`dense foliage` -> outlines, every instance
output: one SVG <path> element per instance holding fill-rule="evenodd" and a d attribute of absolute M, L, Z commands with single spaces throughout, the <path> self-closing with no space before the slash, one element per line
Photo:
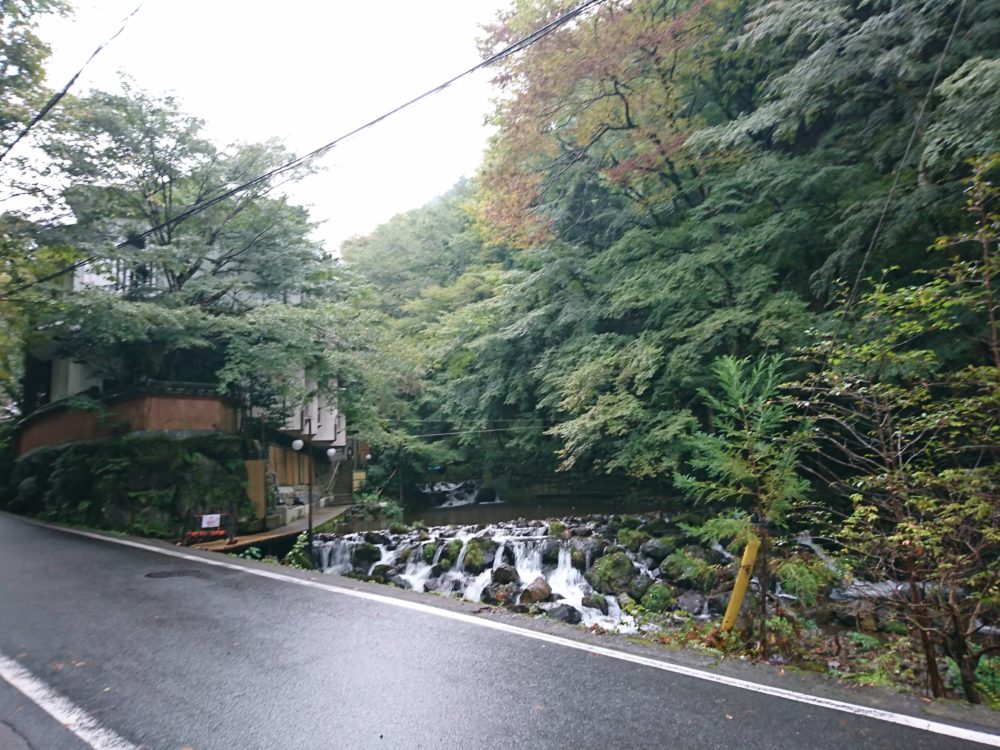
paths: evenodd
<path fill-rule="evenodd" d="M 243 488 L 246 481 L 241 440 L 236 436 L 221 433 L 187 438 L 164 436 L 124 436 L 94 443 L 41 448 L 29 454 L 15 465 L 6 486 L 0 488 L 6 509 L 51 520 L 97 528 L 120 530 L 145 536 L 173 539 L 180 537 L 184 523 L 192 523 L 193 513 L 236 513 L 240 519 L 249 519 L 253 513 Z"/>
<path fill-rule="evenodd" d="M 834 313 L 865 259 L 868 273 L 888 267 L 887 284 L 905 283 L 936 260 L 926 252 L 938 236 L 966 227 L 961 181 L 970 174 L 965 160 L 1000 148 L 995 50 L 1000 42 L 1000 11 L 991 4 L 969 4 L 958 19 L 959 2 L 699 2 L 609 2 L 504 62 L 496 80 L 500 94 L 492 123 L 498 128 L 477 181 L 446 200 L 398 219 L 344 248 L 344 258 L 372 284 L 377 304 L 397 318 L 395 336 L 416 366 L 401 396 L 410 404 L 413 433 L 507 429 L 464 438 L 478 456 L 510 455 L 539 472 L 573 469 L 648 480 L 672 475 L 683 464 L 688 436 L 708 414 L 698 391 L 712 382 L 712 364 L 719 356 L 754 357 L 770 352 L 792 352 L 836 325 Z M 519 3 L 489 29 L 483 52 L 495 50 L 561 13 L 567 2 Z M 900 181 L 891 201 L 886 200 L 898 168 Z"/>
<path fill-rule="evenodd" d="M 752 522 L 767 522 L 783 544 L 805 525 L 834 538 L 844 552 L 843 565 L 862 578 L 903 582 L 894 603 L 924 643 L 933 690 L 940 694 L 935 655 L 948 653 L 973 701 L 977 663 L 998 646 L 980 630 L 997 612 L 997 376 L 995 276 L 997 163 L 987 157 L 1000 150 L 1000 7 L 989 3 L 754 0 L 609 1 L 505 61 L 497 75 L 496 132 L 476 181 L 447 200 L 398 219 L 345 249 L 347 263 L 371 282 L 375 301 L 394 318 L 390 336 L 411 366 L 395 397 L 410 433 L 461 433 L 449 442 L 466 473 L 512 472 L 522 481 L 557 471 L 586 476 L 604 474 L 723 512 L 696 533 L 732 539 L 755 533 Z M 519 2 L 487 31 L 482 51 L 492 53 L 569 9 L 570 2 Z M 794 587 L 823 567 L 795 557 L 782 563 L 781 579 Z"/>
<path fill-rule="evenodd" d="M 898 584 L 892 603 L 922 644 L 933 692 L 943 692 L 937 657 L 948 655 L 970 701 L 978 700 L 976 674 L 1000 646 L 981 626 L 1000 614 L 998 487 L 1000 347 L 996 290 L 1000 130 L 1000 4 L 949 0 L 607 0 L 498 64 L 493 136 L 478 175 L 439 199 L 344 245 L 341 267 L 310 239 L 310 219 L 265 181 L 193 215 L 190 208 L 289 158 L 278 143 L 218 148 L 174 102 L 125 87 L 122 94 L 93 93 L 68 107 L 44 144 L 73 224 L 4 217 L 0 235 L 3 283 L 35 279 L 64 258 L 92 258 L 92 277 L 120 294 L 84 292 L 52 302 L 32 288 L 29 304 L 3 306 L 2 320 L 12 331 L 0 353 L 0 381 L 10 388 L 20 346 L 48 346 L 96 365 L 106 381 L 127 385 L 130 378 L 213 379 L 274 421 L 288 405 L 339 382 L 355 429 L 375 446 L 369 490 L 405 498 L 408 487 L 443 473 L 520 484 L 557 476 L 671 497 L 715 516 L 689 528 L 705 541 L 732 542 L 760 533 L 787 547 L 806 526 L 841 550 L 837 566 L 796 553 L 782 555 L 773 573 L 807 601 L 839 571 Z M 571 9 L 569 0 L 522 0 L 486 29 L 481 51 L 488 56 Z M 0 132 L 10 131 L 39 82 L 30 76 L 22 83 L 4 79 Z M 19 38 L 26 71 L 35 71 L 45 51 L 28 32 Z M 57 4 L 20 2 L 12 5 L 34 15 Z"/>

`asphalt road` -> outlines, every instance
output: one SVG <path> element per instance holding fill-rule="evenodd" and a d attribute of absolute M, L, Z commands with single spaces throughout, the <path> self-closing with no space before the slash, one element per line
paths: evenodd
<path fill-rule="evenodd" d="M 711 682 L 505 630 L 480 627 L 453 613 L 492 618 L 458 602 L 362 585 L 342 579 L 241 562 L 233 569 L 40 527 L 0 513 L 0 654 L 126 741 L 145 748 L 507 748 L 809 748 L 975 748 L 978 743 Z M 49 749 L 88 747 L 12 686 L 0 678 L 0 747 Z M 439 609 L 414 609 L 297 583 L 287 578 L 357 588 L 407 602 L 426 602 Z M 503 623 L 588 641 L 586 633 L 561 624 L 507 617 Z M 632 645 L 604 636 L 599 644 L 637 653 Z M 207 561 L 231 560 L 198 552 Z"/>

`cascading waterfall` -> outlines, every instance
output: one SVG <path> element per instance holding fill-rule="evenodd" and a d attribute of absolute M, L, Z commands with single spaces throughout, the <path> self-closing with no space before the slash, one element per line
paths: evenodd
<path fill-rule="evenodd" d="M 432 573 L 433 567 L 425 562 L 423 551 L 423 545 L 413 548 L 409 556 L 405 570 L 399 574 L 400 578 L 408 583 L 410 588 L 416 591 L 421 592 L 425 591 L 426 584 Z"/>
<path fill-rule="evenodd" d="M 334 539 L 322 543 L 319 548 L 320 558 L 323 572 L 342 575 L 351 571 L 353 567 L 352 562 L 352 552 L 355 545 L 344 539 Z"/>
<path fill-rule="evenodd" d="M 568 547 L 560 547 L 558 555 L 558 563 L 556 569 L 552 572 L 547 580 L 554 593 L 562 596 L 564 601 L 576 607 L 582 607 L 582 599 L 591 589 L 581 572 L 572 566 L 572 553 Z"/>
<path fill-rule="evenodd" d="M 539 542 L 518 541 L 513 543 L 514 565 L 522 582 L 526 584 L 531 582 L 536 578 L 543 575 L 542 558 L 542 550 Z"/>
<path fill-rule="evenodd" d="M 389 543 L 368 543 L 362 532 L 316 542 L 316 546 L 323 572 L 342 575 L 351 573 L 373 575 L 378 566 L 390 566 L 385 578 L 389 581 L 418 592 L 433 592 L 457 596 L 470 601 L 481 601 L 485 591 L 493 582 L 494 573 L 506 562 L 512 562 L 522 586 L 527 586 L 541 576 L 553 591 L 549 601 L 537 605 L 544 611 L 563 604 L 578 610 L 582 624 L 622 632 L 635 632 L 635 620 L 622 612 L 614 596 L 603 596 L 609 613 L 583 605 L 584 597 L 594 592 L 582 572 L 573 565 L 573 550 L 581 541 L 568 539 L 554 540 L 537 527 L 490 527 L 485 528 L 431 529 L 417 539 L 415 534 L 392 539 L 381 533 L 378 538 Z M 476 575 L 465 568 L 471 539 L 481 537 L 496 544 L 493 559 Z M 453 563 L 446 569 L 442 569 L 447 549 L 455 540 L 462 541 L 462 546 Z M 351 560 L 361 559 L 361 546 L 367 546 L 364 565 L 359 571 Z M 401 550 L 408 545 L 410 549 L 405 565 L 397 563 Z M 557 564 L 545 563 L 553 552 L 551 544 L 558 544 Z M 588 566 L 595 555 L 586 547 L 584 554 Z M 433 544 L 433 555 L 425 548 Z M 377 549 L 378 561 L 371 562 Z"/>
<path fill-rule="evenodd" d="M 395 561 L 396 557 L 396 553 L 383 544 L 376 545 L 381 553 L 379 560 L 371 564 L 368 570 L 368 575 L 371 575 L 377 566 L 382 565 L 392 565 Z"/>

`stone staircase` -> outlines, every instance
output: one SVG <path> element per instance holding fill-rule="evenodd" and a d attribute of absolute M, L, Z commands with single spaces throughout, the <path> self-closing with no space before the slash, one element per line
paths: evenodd
<path fill-rule="evenodd" d="M 331 499 L 327 501 L 327 505 L 351 504 L 353 501 L 353 488 L 352 467 L 350 463 L 344 462 L 340 464 L 331 492 L 327 493 Z"/>

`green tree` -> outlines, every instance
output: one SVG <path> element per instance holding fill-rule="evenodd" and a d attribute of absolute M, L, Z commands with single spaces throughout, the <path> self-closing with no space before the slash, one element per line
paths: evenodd
<path fill-rule="evenodd" d="M 202 122 L 183 113 L 171 97 L 154 97 L 125 83 L 121 94 L 97 93 L 70 103 L 60 117 L 59 136 L 44 147 L 67 184 L 63 194 L 77 221 L 69 227 L 50 227 L 38 236 L 62 236 L 90 260 L 82 270 L 84 286 L 39 309 L 34 315 L 38 344 L 54 343 L 56 353 L 85 363 L 113 389 L 157 378 L 216 383 L 221 390 L 242 396 L 254 414 L 277 423 L 308 396 L 332 401 L 338 373 L 346 374 L 350 356 L 335 358 L 332 352 L 360 339 L 344 332 L 350 315 L 346 278 L 310 234 L 314 228 L 305 210 L 289 203 L 273 180 L 263 180 L 222 200 L 211 202 L 220 194 L 286 162 L 291 156 L 276 142 L 218 148 L 202 136 Z"/>
<path fill-rule="evenodd" d="M 736 543 L 745 542 L 751 535 L 760 538 L 761 550 L 758 559 L 758 577 L 760 585 L 761 653 L 767 658 L 767 600 L 770 581 L 768 554 L 768 527 L 786 528 L 789 515 L 796 505 L 805 499 L 809 487 L 800 470 L 801 455 L 809 446 L 809 429 L 794 413 L 790 401 L 781 395 L 783 359 L 779 356 L 765 356 L 754 362 L 727 357 L 717 360 L 713 368 L 717 379 L 718 395 L 703 389 L 702 395 L 709 410 L 710 431 L 697 431 L 691 438 L 690 474 L 677 474 L 675 485 L 701 502 L 708 503 L 721 516 L 719 520 L 707 523 L 698 533 L 707 540 L 719 541 L 720 531 Z"/>
<path fill-rule="evenodd" d="M 983 630 L 984 618 L 994 616 L 1000 603 L 1000 506 L 995 493 L 1000 481 L 1000 356 L 997 319 L 998 299 L 993 283 L 999 268 L 997 246 L 1000 235 L 1000 193 L 989 180 L 1000 167 L 1000 157 L 979 163 L 967 197 L 975 228 L 940 240 L 936 246 L 951 255 L 949 265 L 922 284 L 893 288 L 881 282 L 851 312 L 849 336 L 824 339 L 813 352 L 825 362 L 825 369 L 807 382 L 806 403 L 814 412 L 831 484 L 850 496 L 851 504 L 839 536 L 858 575 L 896 583 L 893 603 L 921 639 L 934 695 L 944 695 L 936 658 L 942 653 L 955 661 L 967 700 L 979 703 L 975 672 L 982 657 L 1000 649 L 997 639 Z M 941 341 L 971 341 L 971 350 L 956 364 Z"/>
<path fill-rule="evenodd" d="M 60 0 L 3 0 L 0 4 L 0 152 L 6 149 L 39 109 L 48 93 L 44 86 L 44 63 L 49 54 L 49 47 L 37 36 L 37 27 L 42 17 L 48 14 L 66 14 L 70 5 Z"/>

